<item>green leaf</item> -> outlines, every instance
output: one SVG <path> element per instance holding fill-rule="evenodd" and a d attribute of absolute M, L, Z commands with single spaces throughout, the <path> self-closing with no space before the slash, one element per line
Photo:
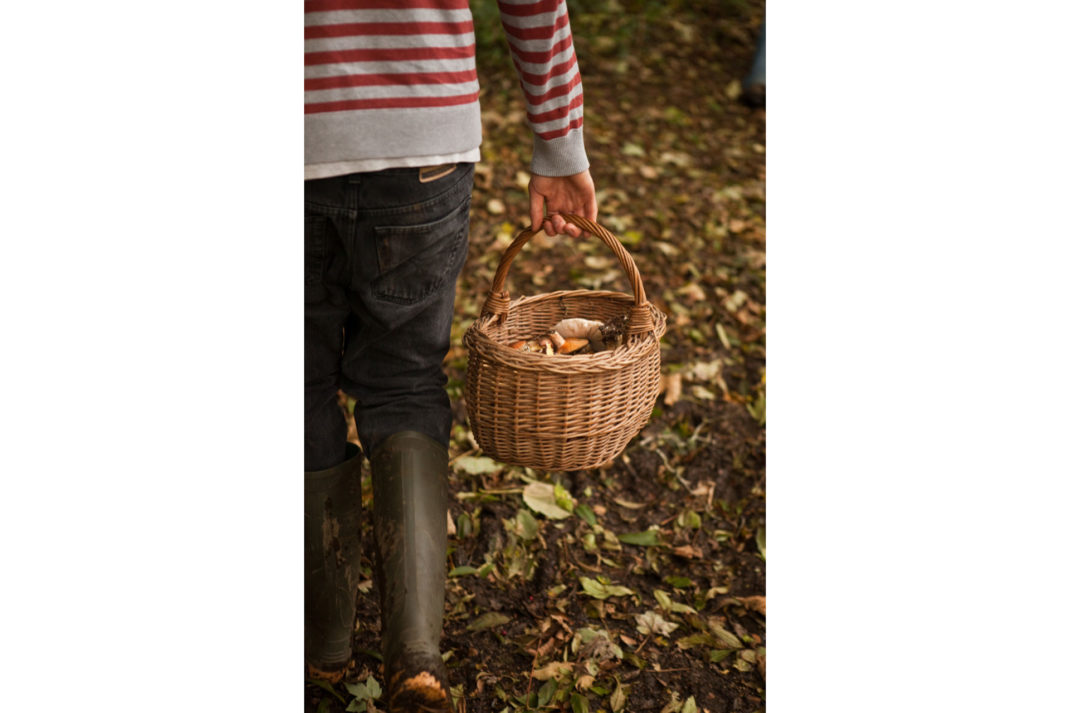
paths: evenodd
<path fill-rule="evenodd" d="M 334 689 L 332 685 L 326 681 L 318 679 L 310 679 L 310 683 L 328 692 L 340 701 L 344 703 L 345 701 L 344 697 Z"/>
<path fill-rule="evenodd" d="M 517 513 L 517 521 L 518 533 L 521 538 L 525 540 L 532 540 L 537 536 L 538 528 L 538 524 L 535 518 L 529 510 L 521 508 Z"/>
<path fill-rule="evenodd" d="M 571 705 L 573 713 L 589 713 L 589 702 L 586 696 L 576 693 L 571 694 Z"/>
<path fill-rule="evenodd" d="M 554 488 L 552 484 L 540 482 L 532 482 L 525 486 L 523 493 L 523 500 L 532 510 L 550 519 L 563 519 L 569 517 L 570 513 L 559 506 L 556 502 Z"/>
<path fill-rule="evenodd" d="M 765 527 L 759 527 L 755 537 L 757 547 L 761 556 L 764 560 L 766 557 L 765 534 Z"/>
<path fill-rule="evenodd" d="M 502 469 L 502 465 L 488 457 L 480 456 L 470 456 L 466 455 L 459 458 L 455 461 L 455 466 L 460 470 L 473 475 L 492 473 L 496 472 Z"/>
<path fill-rule="evenodd" d="M 743 649 L 743 644 L 739 638 L 719 624 L 715 622 L 711 622 L 710 627 L 710 632 L 716 639 L 721 648 L 732 649 Z"/>
<path fill-rule="evenodd" d="M 564 510 L 570 513 L 574 510 L 574 502 L 570 493 L 559 483 L 555 483 L 553 488 L 555 504 Z"/>
<path fill-rule="evenodd" d="M 463 566 L 454 567 L 448 574 L 449 577 L 455 577 L 473 574 L 478 572 L 477 568 L 467 565 L 461 565 Z"/>
<path fill-rule="evenodd" d="M 676 521 L 678 526 L 682 528 L 697 529 L 701 528 L 702 523 L 701 516 L 692 510 L 686 509 L 677 517 Z"/>
<path fill-rule="evenodd" d="M 510 621 L 511 617 L 499 612 L 487 612 L 480 616 L 466 627 L 468 631 L 477 632 L 498 626 Z"/>
<path fill-rule="evenodd" d="M 346 713 L 364 713 L 367 708 L 367 700 L 359 699 L 354 698 L 349 703 L 345 709 Z M 328 699 L 324 699 L 317 710 L 317 713 L 328 713 L 330 709 L 330 706 L 324 707 L 323 704 L 329 701 Z"/>
<path fill-rule="evenodd" d="M 540 708 L 547 706 L 550 701 L 557 690 L 557 682 L 555 678 L 550 678 L 538 689 L 537 706 Z"/>
<path fill-rule="evenodd" d="M 681 713 L 697 713 L 697 707 L 696 702 L 694 696 L 690 696 L 685 702 L 681 710 Z"/>
<path fill-rule="evenodd" d="M 573 512 L 591 527 L 595 526 L 597 522 L 596 517 L 592 509 L 584 503 L 576 506 Z"/>
<path fill-rule="evenodd" d="M 379 698 L 382 694 L 381 686 L 373 676 L 369 676 L 366 682 L 367 688 L 373 699 Z"/>
<path fill-rule="evenodd" d="M 685 589 L 693 586 L 693 581 L 686 577 L 673 575 L 667 575 L 662 579 L 669 585 L 677 589 Z"/>
<path fill-rule="evenodd" d="M 711 646 L 715 643 L 713 638 L 709 633 L 699 632 L 682 638 L 676 641 L 678 647 L 682 650 L 687 650 L 699 646 Z"/>
<path fill-rule="evenodd" d="M 629 533 L 625 533 L 618 536 L 619 541 L 623 543 L 642 546 L 656 546 L 661 544 L 659 532 L 656 526 L 644 531 Z"/>
<path fill-rule="evenodd" d="M 600 581 L 586 577 L 581 576 L 580 581 L 585 593 L 597 599 L 603 600 L 611 596 L 625 596 L 634 594 L 633 590 L 625 587 L 604 583 Z"/>
<path fill-rule="evenodd" d="M 610 698 L 610 704 L 611 708 L 614 713 L 619 713 L 624 710 L 624 708 L 626 701 L 626 695 L 620 682 L 618 680 L 617 686 Z"/>
<path fill-rule="evenodd" d="M 722 661 L 735 651 L 731 649 L 723 649 L 719 650 L 711 650 L 709 657 L 710 663 L 717 663 Z"/>

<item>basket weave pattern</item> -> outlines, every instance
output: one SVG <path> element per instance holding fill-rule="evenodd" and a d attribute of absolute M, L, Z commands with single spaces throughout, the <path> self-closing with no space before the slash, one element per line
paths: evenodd
<path fill-rule="evenodd" d="M 464 394 L 474 437 L 485 454 L 501 462 L 548 470 L 571 470 L 595 467 L 610 462 L 647 423 L 660 387 L 660 339 L 666 329 L 665 316 L 647 301 L 642 281 L 629 254 L 608 230 L 577 216 L 563 216 L 602 240 L 616 255 L 630 281 L 634 294 L 587 290 L 558 291 L 511 301 L 503 286 L 511 261 L 536 231 L 523 230 L 505 252 L 479 319 L 467 331 L 463 341 L 469 353 Z M 507 344 L 544 333 L 563 318 L 576 317 L 604 321 L 629 313 L 629 331 L 621 347 L 594 354 L 550 356 L 520 352 Z"/>

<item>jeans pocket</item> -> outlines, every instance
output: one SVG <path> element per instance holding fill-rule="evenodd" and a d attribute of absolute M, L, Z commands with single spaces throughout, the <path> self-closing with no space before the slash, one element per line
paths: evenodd
<path fill-rule="evenodd" d="M 449 281 L 450 292 L 466 253 L 470 197 L 466 198 L 445 216 L 431 222 L 409 225 L 375 226 L 375 244 L 380 274 L 374 284 L 376 298 L 403 305 L 410 305 L 420 301 L 441 288 Z"/>

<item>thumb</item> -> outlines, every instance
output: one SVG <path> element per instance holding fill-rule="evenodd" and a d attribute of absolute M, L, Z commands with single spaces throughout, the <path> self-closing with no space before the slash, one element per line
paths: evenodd
<path fill-rule="evenodd" d="M 534 231 L 540 230 L 544 219 L 544 196 L 534 189 L 529 187 L 531 229 Z"/>

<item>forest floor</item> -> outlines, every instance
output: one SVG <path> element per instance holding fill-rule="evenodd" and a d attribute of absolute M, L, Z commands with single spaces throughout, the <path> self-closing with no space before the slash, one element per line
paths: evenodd
<path fill-rule="evenodd" d="M 501 44 L 480 51 L 484 140 L 472 204 L 469 257 L 461 278 L 447 373 L 456 416 L 451 449 L 449 568 L 443 648 L 455 693 L 468 713 L 551 711 L 757 712 L 765 710 L 765 112 L 739 102 L 740 82 L 748 71 L 765 3 L 641 3 L 569 2 L 585 97 L 584 133 L 599 197 L 599 221 L 617 236 L 633 256 L 651 301 L 669 317 L 662 345 L 662 390 L 649 423 L 612 464 L 601 469 L 551 473 L 498 464 L 481 453 L 468 428 L 462 391 L 466 361 L 462 334 L 478 315 L 503 250 L 526 222 L 529 138 L 515 74 Z M 513 298 L 563 289 L 630 289 L 614 257 L 599 240 L 539 237 L 529 243 L 513 263 L 507 286 Z M 374 711 L 381 688 L 377 595 L 365 556 L 365 580 L 359 600 L 356 665 L 341 685 L 306 684 L 307 711 Z M 532 483 L 554 483 L 554 503 L 540 502 Z M 473 2 L 473 9 L 498 22 L 493 3 Z"/>

